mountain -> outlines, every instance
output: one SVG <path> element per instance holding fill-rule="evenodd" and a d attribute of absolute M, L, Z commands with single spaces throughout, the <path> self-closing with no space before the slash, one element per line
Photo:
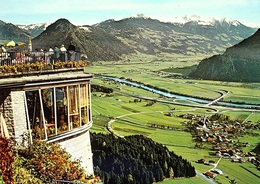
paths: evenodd
<path fill-rule="evenodd" d="M 30 32 L 31 37 L 33 37 L 33 38 L 38 36 L 39 35 L 44 31 L 46 30 L 46 28 L 51 24 L 49 23 L 38 23 L 38 24 L 22 25 L 16 25 L 21 29 L 27 31 L 29 34 Z"/>
<path fill-rule="evenodd" d="M 174 22 L 175 23 L 179 24 L 186 28 L 191 32 L 195 32 L 193 31 L 196 30 L 195 33 L 206 35 L 213 40 L 215 35 L 223 33 L 227 35 L 227 36 L 232 38 L 231 40 L 232 45 L 236 44 L 238 39 L 234 37 L 235 38 L 233 38 L 232 37 L 236 35 L 240 38 L 246 38 L 252 35 L 257 29 L 246 26 L 240 22 L 239 21 L 226 18 L 218 19 L 208 17 L 194 16 L 187 16 L 180 18 L 176 18 Z M 206 29 L 208 31 L 205 31 L 205 27 Z M 250 33 L 250 35 L 247 34 Z"/>
<path fill-rule="evenodd" d="M 220 20 L 212 19 L 206 21 L 200 17 L 194 18 L 185 17 L 185 21 L 173 22 L 163 22 L 147 17 L 140 16 L 122 19 L 117 21 L 112 19 L 90 26 L 89 25 L 79 26 L 74 25 L 66 19 L 60 19 L 52 24 L 39 26 L 33 25 L 27 27 L 23 26 L 15 27 L 22 32 L 26 32 L 29 36 L 36 35 L 42 30 L 44 31 L 32 39 L 33 49 L 38 49 L 42 48 L 47 50 L 55 45 L 61 46 L 63 44 L 67 47 L 71 40 L 80 52 L 87 55 L 89 60 L 95 61 L 98 60 L 119 60 L 124 58 L 128 55 L 139 54 L 155 55 L 174 54 L 185 56 L 191 56 L 202 55 L 211 56 L 215 54 L 223 53 L 225 49 L 234 45 L 253 34 L 257 30 L 246 26 L 237 21 L 232 21 L 225 19 Z M 9 39 L 13 39 L 11 34 Z M 47 26 L 46 30 L 44 26 Z"/>
<path fill-rule="evenodd" d="M 0 40 L 14 40 L 23 42 L 27 42 L 29 37 L 31 36 L 30 33 L 20 28 L 15 25 L 10 23 L 6 23 L 0 20 Z"/>
<path fill-rule="evenodd" d="M 209 58 L 202 60 L 195 71 L 190 74 L 190 77 L 204 79 L 213 80 L 228 81 L 251 82 L 260 82 L 260 73 L 259 75 L 260 67 L 260 29 L 258 29 L 255 34 L 237 44 L 232 47 L 228 48 L 223 54 L 219 55 L 215 55 Z"/>
<path fill-rule="evenodd" d="M 223 25 L 234 26 L 238 26 L 243 24 L 239 22 L 239 21 L 226 18 L 218 19 L 217 19 L 213 17 L 204 17 L 196 15 L 194 15 L 190 16 L 178 17 L 173 18 L 171 22 L 174 23 L 181 24 L 183 25 L 189 22 L 197 22 L 197 24 L 204 25 L 210 25 L 214 26 L 217 23 L 219 23 Z"/>
<path fill-rule="evenodd" d="M 60 19 L 51 25 L 41 34 L 33 40 L 34 48 L 45 47 L 64 44 L 64 45 L 68 45 L 70 41 L 73 41 L 77 48 L 83 53 L 88 55 L 89 60 L 116 60 L 120 59 L 125 55 L 141 53 L 151 55 L 170 53 L 170 54 L 193 55 L 200 55 L 198 54 L 209 55 L 223 53 L 225 49 L 252 35 L 255 31 L 255 29 L 247 27 L 241 23 L 234 25 L 224 20 L 221 22 L 216 20 L 214 25 L 202 25 L 195 21 L 188 21 L 184 24 L 176 23 L 169 23 L 161 22 L 158 20 L 142 17 L 131 17 L 117 21 L 112 19 L 90 26 L 75 26 L 65 19 Z M 63 29 L 59 29 L 60 26 L 65 28 Z M 62 26 L 63 24 L 67 26 Z"/>
<path fill-rule="evenodd" d="M 238 26 L 231 25 L 224 21 L 220 22 L 216 20 L 214 25 L 204 24 L 200 24 L 196 21 L 188 21 L 183 24 L 177 23 L 165 23 L 150 18 L 132 17 L 117 21 L 113 20 L 108 20 L 96 25 L 96 27 L 100 27 L 114 35 L 123 42 L 133 48 L 138 52 L 149 54 L 168 53 L 176 53 L 186 55 L 208 54 L 211 55 L 215 53 L 222 53 L 227 48 L 252 35 L 256 30 L 248 27 L 247 27 L 242 24 L 236 25 Z"/>
<path fill-rule="evenodd" d="M 33 48 L 39 48 L 48 49 L 50 46 L 54 47 L 55 45 L 60 46 L 63 44 L 66 46 L 68 46 L 72 40 L 77 49 L 80 52 L 87 55 L 89 60 L 119 60 L 123 54 L 130 54 L 134 50 L 128 46 L 123 43 L 113 35 L 105 30 L 98 27 L 88 26 L 76 26 L 71 23 L 66 19 L 60 19 L 55 22 L 46 28 L 47 29 L 38 36 L 32 40 Z"/>

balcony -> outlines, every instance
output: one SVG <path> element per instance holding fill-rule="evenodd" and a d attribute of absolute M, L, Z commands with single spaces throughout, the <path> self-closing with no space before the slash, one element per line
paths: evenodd
<path fill-rule="evenodd" d="M 65 52 L 61 54 L 59 58 L 55 58 L 53 52 L 46 52 L 4 52 L 0 53 L 0 78 L 11 77 L 18 77 L 26 75 L 39 75 L 43 74 L 50 73 L 60 72 L 68 70 L 76 70 L 82 68 L 86 66 L 86 62 L 80 60 L 82 54 L 78 52 Z"/>

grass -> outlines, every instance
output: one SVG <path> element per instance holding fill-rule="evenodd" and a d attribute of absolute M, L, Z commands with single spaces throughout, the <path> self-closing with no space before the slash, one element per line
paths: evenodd
<path fill-rule="evenodd" d="M 227 90 L 231 92 L 225 97 L 225 101 L 230 101 L 244 103 L 260 104 L 260 92 L 259 94 L 260 84 L 258 83 L 242 83 L 232 82 L 210 81 L 202 80 L 180 79 L 175 79 L 168 77 L 175 73 L 185 74 L 194 69 L 195 66 L 202 57 L 192 58 L 184 58 L 180 57 L 176 58 L 168 57 L 170 58 L 153 58 L 144 56 L 141 58 L 137 58 L 131 59 L 131 62 L 100 62 L 100 65 L 90 66 L 86 67 L 86 72 L 97 74 L 109 75 L 117 77 L 123 77 L 130 78 L 136 81 L 141 81 L 144 83 L 152 85 L 177 93 L 200 97 L 206 97 L 212 99 L 219 97 L 219 93 L 218 93 L 213 90 Z"/>
<path fill-rule="evenodd" d="M 232 119 L 238 120 L 241 121 L 252 121 L 252 123 L 256 124 L 260 123 L 260 113 L 258 112 L 251 112 L 239 110 L 229 110 L 224 109 L 220 110 L 221 113 L 228 116 Z"/>
<path fill-rule="evenodd" d="M 249 152 L 251 151 L 259 144 L 260 140 L 260 130 L 249 130 L 247 133 L 237 138 L 241 142 L 246 142 L 250 143 L 250 146 L 246 147 L 243 147 L 242 150 L 244 152 Z"/>
<path fill-rule="evenodd" d="M 165 179 L 165 180 L 161 182 L 157 182 L 157 184 L 205 184 L 209 183 L 205 181 L 200 179 L 201 178 L 195 177 L 191 178 L 185 179 L 184 178 L 178 179 Z"/>
<path fill-rule="evenodd" d="M 228 160 L 224 160 L 223 158 L 219 164 L 218 168 L 222 170 L 228 177 L 230 179 L 235 179 L 235 180 L 238 184 L 251 183 L 259 183 L 259 171 L 252 167 L 252 164 L 248 163 L 233 163 Z M 225 183 L 229 183 L 226 181 L 226 177 L 221 176 L 217 176 L 217 180 L 224 184 Z M 258 177 L 253 174 L 249 172 L 245 169 L 243 168 L 247 168 L 258 175 Z"/>
<path fill-rule="evenodd" d="M 168 105 L 158 102 L 149 107 L 145 105 L 149 102 L 145 100 L 134 103 L 135 98 L 127 95 L 126 94 L 156 98 L 172 101 L 175 99 L 163 98 L 156 94 L 136 88 L 112 82 L 105 82 L 103 80 L 94 77 L 92 83 L 106 86 L 115 89 L 112 95 L 100 97 L 96 96 L 92 96 L 92 104 L 94 124 L 90 131 L 107 132 L 106 127 L 110 117 L 116 117 L 127 114 L 129 115 L 122 117 L 128 121 L 118 120 L 111 125 L 115 132 L 125 136 L 127 135 L 138 134 L 146 135 L 154 140 L 167 146 L 169 150 L 173 151 L 177 154 L 190 161 L 197 171 L 202 173 L 211 169 L 213 167 L 196 163 L 201 158 L 218 161 L 218 157 L 208 155 L 210 151 L 206 146 L 202 149 L 194 149 L 195 144 L 189 132 L 183 131 L 186 128 L 180 124 L 185 120 L 177 117 L 177 116 L 184 113 L 207 114 L 216 113 L 208 109 L 198 108 L 176 105 Z M 247 103 L 260 104 L 260 84 L 256 83 L 238 83 L 214 81 L 209 81 L 172 78 L 172 74 L 185 75 L 194 68 L 198 58 L 174 58 L 167 56 L 164 58 L 151 58 L 143 55 L 141 58 L 131 58 L 132 63 L 124 62 L 99 62 L 99 65 L 86 67 L 86 71 L 92 73 L 128 78 L 165 89 L 173 92 L 214 99 L 221 95 L 214 90 L 227 90 L 231 92 L 224 99 L 230 101 Z M 225 160 L 221 160 L 219 167 L 229 177 L 218 175 L 216 180 L 220 183 L 229 183 L 230 179 L 234 179 L 239 183 L 258 183 L 257 177 L 246 170 L 250 170 L 254 173 L 259 173 L 253 165 L 249 163 L 242 164 L 246 169 L 243 168 L 238 164 Z M 220 113 L 230 116 L 230 119 L 242 121 L 251 121 L 255 124 L 259 124 L 260 120 L 260 113 L 254 113 L 238 110 L 232 110 L 219 107 Z M 245 152 L 250 151 L 260 142 L 259 137 L 260 131 L 249 131 L 249 132 L 238 138 L 240 142 L 249 142 L 252 146 L 243 148 Z M 158 183 L 205 183 L 202 179 L 196 177 L 188 179 L 184 178 L 164 181 Z M 176 129 L 149 128 L 149 124 L 171 126 Z M 172 117 L 164 115 L 169 112 L 170 108 L 174 109 Z M 183 102 L 187 104 L 194 104 L 188 101 L 178 100 L 176 102 Z M 102 94 L 100 91 L 93 94 Z M 133 122 L 138 124 L 129 123 Z"/>
<path fill-rule="evenodd" d="M 131 124 L 124 121 L 115 121 L 112 126 L 113 130 L 120 135 L 126 136 L 129 135 L 137 134 L 144 135 L 151 138 L 151 139 L 168 147 L 169 150 L 174 151 L 177 155 L 181 155 L 184 158 L 188 160 L 195 166 L 198 171 L 203 172 L 204 172 L 208 170 L 213 167 L 200 164 L 197 164 L 196 161 L 202 158 L 205 158 L 209 160 L 214 160 L 215 157 L 209 156 L 209 154 L 208 154 L 210 150 L 200 149 L 195 149 L 195 144 L 192 140 L 191 134 L 189 132 L 172 130 L 154 128 L 150 128 L 145 126 L 140 126 L 135 124 Z"/>
<path fill-rule="evenodd" d="M 141 102 L 133 103 L 134 98 L 117 93 L 111 95 L 102 97 L 92 96 L 92 102 L 94 125 L 90 131 L 107 132 L 106 127 L 107 123 L 109 120 L 108 116 L 116 117 L 127 114 L 129 115 L 124 117 L 123 118 L 129 121 L 137 122 L 139 125 L 132 124 L 125 121 L 118 120 L 113 123 L 112 127 L 116 133 L 126 136 L 126 135 L 139 134 L 146 135 L 154 140 L 167 146 L 172 151 L 190 161 L 197 171 L 202 173 L 212 168 L 213 167 L 195 163 L 196 161 L 202 158 L 209 160 L 216 160 L 217 158 L 209 155 L 209 149 L 195 149 L 194 146 L 195 145 L 189 132 L 154 128 L 147 127 L 148 124 L 155 123 L 158 125 L 166 125 L 182 128 L 181 123 L 183 119 L 176 117 L 177 115 L 190 112 L 199 114 L 208 113 L 205 109 L 198 108 L 196 109 L 189 107 L 174 105 L 167 105 L 160 103 L 155 103 L 154 105 L 147 107 L 147 101 L 143 100 Z M 231 116 L 231 118 L 244 120 L 245 118 L 258 119 L 258 114 L 251 115 L 251 113 L 238 111 L 232 111 L 224 109 L 221 109 L 222 113 Z M 246 134 L 238 140 L 252 143 L 252 147 L 243 149 L 249 151 L 260 141 L 250 134 Z M 203 181 L 199 179 L 178 179 L 178 182 L 197 182 L 197 180 Z M 176 109 L 173 112 L 175 116 L 169 117 L 164 114 L 169 111 L 169 107 Z M 219 175 L 217 179 L 223 183 L 228 183 L 229 179 Z M 133 91 L 132 87 L 124 86 L 122 90 L 127 91 Z M 227 173 L 232 177 L 236 179 L 236 174 L 227 170 Z M 142 92 L 143 95 L 148 96 L 153 94 L 146 92 Z M 175 180 L 167 180 L 164 182 L 175 182 Z M 237 170 L 241 170 L 241 167 L 238 167 Z M 260 132 L 252 132 L 256 134 Z M 121 99 L 119 101 L 115 99 Z M 105 116 L 101 115 L 105 113 Z M 238 165 L 232 165 L 235 167 Z"/>

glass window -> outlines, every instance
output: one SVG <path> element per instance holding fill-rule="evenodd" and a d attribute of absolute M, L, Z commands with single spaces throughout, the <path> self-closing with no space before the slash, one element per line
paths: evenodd
<path fill-rule="evenodd" d="M 32 130 L 32 136 L 39 139 L 44 139 L 45 137 L 44 133 L 45 134 L 43 121 L 43 117 L 42 115 L 40 102 L 39 91 L 37 90 L 33 91 L 30 91 L 26 92 L 27 105 L 29 118 L 30 124 L 30 126 Z"/>
<path fill-rule="evenodd" d="M 48 139 L 48 138 L 68 131 L 72 129 L 77 128 L 86 124 L 90 121 L 90 93 L 89 84 L 79 84 L 81 85 L 76 85 L 57 87 L 48 88 L 39 90 L 26 91 L 26 97 L 28 114 L 33 137 L 39 139 Z"/>
<path fill-rule="evenodd" d="M 58 133 L 61 133 L 66 131 L 69 130 L 68 117 L 68 108 L 67 103 L 68 105 L 67 98 L 67 87 L 57 87 L 56 90 L 56 104 L 57 112 L 56 110 L 57 116 L 57 123 Z"/>
<path fill-rule="evenodd" d="M 88 119 L 90 123 L 92 121 L 91 106 L 91 88 L 90 84 L 87 84 L 88 88 L 87 89 L 87 99 L 88 113 Z"/>
<path fill-rule="evenodd" d="M 76 128 L 80 126 L 79 109 L 79 86 L 77 85 L 73 85 L 75 86 L 69 86 L 68 89 L 68 93 L 69 111 L 69 117 L 70 129 Z"/>
<path fill-rule="evenodd" d="M 48 89 L 45 89 L 41 90 L 41 94 L 43 107 L 46 130 L 48 135 L 48 137 L 56 134 L 55 127 L 55 111 L 54 107 L 56 106 L 54 96 L 54 89 L 52 88 Z"/>
<path fill-rule="evenodd" d="M 81 121 L 82 125 L 84 125 L 88 123 L 88 105 L 87 90 L 86 84 L 81 84 L 80 87 L 80 101 L 81 117 Z"/>

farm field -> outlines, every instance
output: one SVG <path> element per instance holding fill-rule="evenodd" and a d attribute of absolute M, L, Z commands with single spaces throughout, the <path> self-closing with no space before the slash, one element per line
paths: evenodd
<path fill-rule="evenodd" d="M 172 151 L 190 161 L 197 171 L 203 173 L 213 168 L 211 166 L 195 163 L 200 159 L 211 160 L 218 161 L 218 157 L 210 155 L 211 147 L 206 145 L 201 148 L 195 148 L 195 143 L 192 136 L 183 123 L 186 120 L 177 116 L 179 115 L 189 113 L 201 115 L 211 115 L 217 112 L 204 108 L 198 108 L 173 104 L 168 104 L 157 102 L 150 105 L 150 101 L 144 99 L 137 101 L 137 98 L 129 95 L 133 95 L 158 99 L 162 99 L 168 101 L 173 101 L 173 99 L 166 98 L 154 93 L 149 92 L 144 90 L 111 81 L 107 81 L 95 76 L 91 83 L 111 88 L 115 91 L 110 94 L 105 94 L 101 92 L 92 92 L 92 109 L 94 123 L 91 131 L 108 133 L 107 128 L 107 124 L 112 118 L 122 117 L 111 124 L 114 133 L 124 136 L 135 134 L 141 134 L 151 138 L 155 141 L 165 145 Z M 196 62 L 189 60 L 184 62 L 183 60 L 174 62 L 170 61 L 163 62 L 159 61 L 149 62 L 144 60 L 131 63 L 100 62 L 95 65 L 86 67 L 86 72 L 111 76 L 122 77 L 154 86 L 173 92 L 198 97 L 206 97 L 213 100 L 221 96 L 216 90 L 225 90 L 231 92 L 223 99 L 228 101 L 252 104 L 260 104 L 260 84 L 249 84 L 213 81 L 205 81 L 177 78 L 173 78 L 169 71 L 174 72 L 187 72 Z M 259 176 L 260 172 L 256 168 L 252 169 L 252 173 L 247 171 L 239 164 L 222 159 L 219 164 L 218 168 L 223 170 L 225 176 L 218 175 L 215 180 L 221 183 L 229 183 L 230 179 L 234 179 L 238 183 L 257 183 L 259 179 L 255 174 Z M 260 113 L 233 109 L 215 106 L 221 114 L 228 115 L 230 119 L 242 121 L 249 121 L 258 126 L 260 122 Z M 246 134 L 238 137 L 239 142 L 247 142 L 251 145 L 242 149 L 247 152 L 252 151 L 259 142 L 260 130 L 253 130 Z M 167 184 L 170 183 L 207 183 L 199 177 L 188 179 L 167 180 L 159 183 Z M 244 163 L 241 165 L 251 169 L 250 163 Z M 171 110 L 172 116 L 167 115 Z M 244 173 L 247 177 L 241 177 Z M 184 102 L 179 99 L 178 102 Z M 182 73 L 177 74 L 182 76 Z M 190 102 L 185 102 L 188 103 L 195 104 Z"/>
<path fill-rule="evenodd" d="M 95 74 L 112 76 L 120 78 L 121 77 L 135 81 L 139 81 L 145 84 L 149 84 L 172 92 L 186 95 L 204 98 L 215 99 L 221 95 L 215 90 L 225 90 L 230 92 L 226 97 L 225 95 L 224 101 L 229 101 L 242 103 L 255 104 L 260 104 L 260 83 L 241 83 L 233 82 L 211 81 L 199 80 L 185 79 L 181 79 L 178 77 L 173 78 L 172 75 L 176 73 L 165 72 L 165 69 L 170 69 L 174 72 L 177 67 L 177 72 L 182 72 L 181 68 L 186 68 L 183 73 L 177 73 L 177 74 L 181 76 L 184 74 L 186 74 L 188 69 L 193 70 L 197 62 L 192 60 L 184 61 L 180 60 L 176 61 L 162 61 L 158 59 L 156 61 L 137 63 L 100 62 L 102 63 L 96 66 L 95 65 L 86 67 L 86 72 Z"/>

